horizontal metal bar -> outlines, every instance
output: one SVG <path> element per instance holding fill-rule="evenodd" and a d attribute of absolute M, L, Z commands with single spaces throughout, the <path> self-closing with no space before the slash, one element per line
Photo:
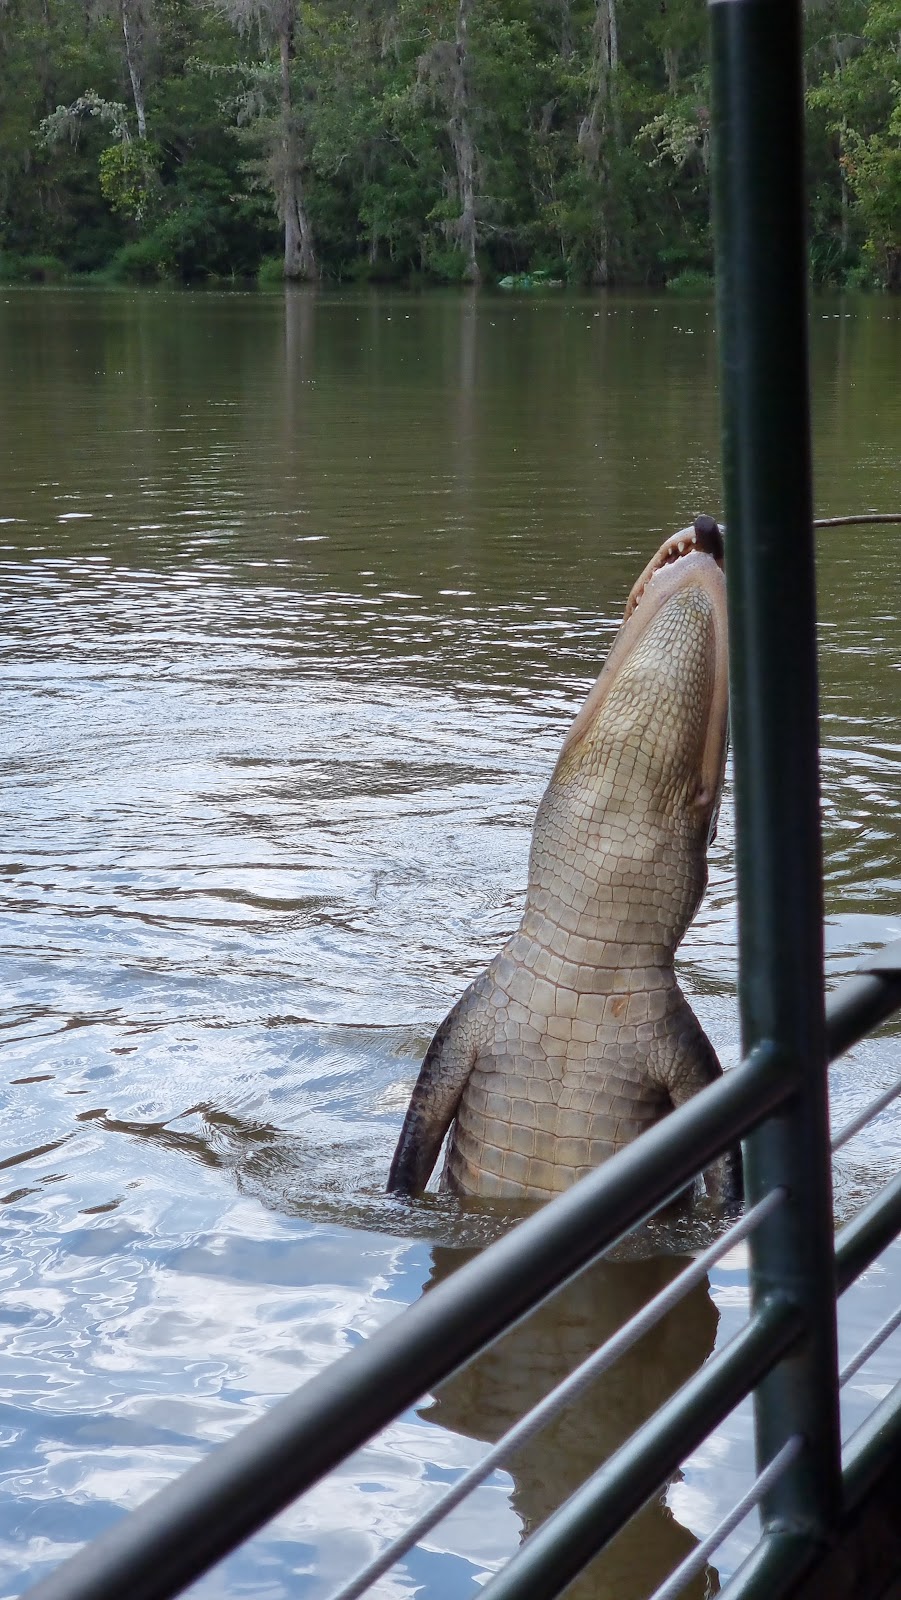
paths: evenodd
<path fill-rule="evenodd" d="M 708 1271 L 785 1201 L 785 1190 L 774 1190 L 733 1225 L 660 1292 L 504 1434 L 488 1452 L 396 1538 L 333 1595 L 330 1600 L 355 1600 L 402 1558 L 496 1469 L 506 1464 L 509 1458 L 610 1368 L 695 1287 L 705 1279 Z"/>
<path fill-rule="evenodd" d="M 520 1225 L 383 1328 L 168 1485 L 28 1591 L 32 1600 L 170 1600 L 413 1403 L 639 1222 L 681 1191 L 694 1175 L 785 1102 L 795 1088 L 778 1051 L 765 1043 L 741 1066 L 728 1073 Z"/>
<path fill-rule="evenodd" d="M 861 970 L 846 979 L 826 996 L 826 1035 L 828 1059 L 833 1061 L 901 1009 L 901 970 L 897 975 L 888 970 Z M 893 951 L 898 947 L 892 944 L 887 951 Z"/>
<path fill-rule="evenodd" d="M 873 973 L 901 979 L 901 939 L 898 939 L 867 955 L 858 965 L 858 971 L 862 973 Z"/>
<path fill-rule="evenodd" d="M 834 1152 L 838 1150 L 892 1103 L 901 1093 L 901 1077 L 894 1084 L 847 1124 L 831 1141 L 831 1147 Z"/>
<path fill-rule="evenodd" d="M 886 1471 L 901 1459 L 901 1383 L 898 1383 L 847 1441 L 843 1454 L 843 1478 L 845 1506 L 851 1512 L 859 1506 Z"/>
<path fill-rule="evenodd" d="M 839 1376 L 839 1385 L 842 1386 L 852 1378 L 901 1324 L 901 1305 L 881 1325 L 842 1370 Z"/>
<path fill-rule="evenodd" d="M 482 1600 L 549 1600 L 560 1593 L 712 1430 L 796 1342 L 804 1330 L 800 1309 L 786 1299 L 774 1299 L 635 1433 L 525 1544 L 506 1566 L 481 1590 Z"/>
<path fill-rule="evenodd" d="M 901 1230 L 901 1173 L 882 1189 L 837 1233 L 835 1252 L 836 1276 L 836 1293 L 841 1295 L 860 1275 L 894 1240 Z"/>
<path fill-rule="evenodd" d="M 689 1554 L 654 1593 L 652 1600 L 675 1600 L 690 1580 L 703 1571 L 709 1559 L 723 1542 L 744 1520 L 776 1482 L 783 1472 L 797 1457 L 804 1445 L 801 1435 L 792 1435 L 754 1481 L 746 1493 L 717 1525 Z"/>

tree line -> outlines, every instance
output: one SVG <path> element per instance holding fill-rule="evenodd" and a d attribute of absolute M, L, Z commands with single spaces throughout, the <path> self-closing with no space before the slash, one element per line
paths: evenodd
<path fill-rule="evenodd" d="M 0 0 L 0 275 L 10 280 L 85 274 L 135 281 L 171 278 L 489 281 L 524 271 L 599 285 L 702 283 L 711 270 L 709 80 L 705 0 Z M 818 283 L 901 290 L 901 0 L 808 0 L 805 29 L 812 274 Z"/>

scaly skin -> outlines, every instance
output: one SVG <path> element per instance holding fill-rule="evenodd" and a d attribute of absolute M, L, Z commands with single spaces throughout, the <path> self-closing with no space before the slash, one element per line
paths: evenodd
<path fill-rule="evenodd" d="M 453 1124 L 441 1186 L 466 1195 L 551 1198 L 719 1076 L 719 1063 L 674 977 L 674 955 L 707 885 L 706 848 L 715 824 L 725 757 L 727 730 L 726 616 L 721 533 L 711 518 L 699 518 L 694 528 L 667 540 L 636 584 L 606 664 L 569 732 L 537 814 L 532 840 L 525 911 L 519 929 L 450 1011 L 426 1053 L 391 1167 L 388 1190 L 410 1194 L 425 1187 L 447 1130 Z M 729 1156 L 705 1173 L 709 1193 L 724 1199 L 738 1197 L 739 1158 Z"/>

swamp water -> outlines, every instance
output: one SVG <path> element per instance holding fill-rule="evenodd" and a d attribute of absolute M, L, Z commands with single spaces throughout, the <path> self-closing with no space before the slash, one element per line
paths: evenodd
<path fill-rule="evenodd" d="M 565 729 L 605 654 L 631 583 L 664 534 L 720 506 L 713 306 L 710 301 L 326 294 L 253 295 L 0 291 L 0 584 L 2 588 L 2 955 L 0 1200 L 0 1595 L 5 1600 L 391 1316 L 498 1230 L 498 1217 L 433 1198 L 409 1209 L 383 1196 L 384 1178 L 411 1083 L 430 1031 L 518 919 L 533 815 Z M 520 1412 L 679 1269 L 673 1255 L 602 1263 L 558 1302 L 385 1433 L 191 1591 L 205 1597 L 320 1600 L 433 1500 Z M 874 526 L 819 535 L 828 971 L 833 980 L 901 929 L 901 589 L 895 528 Z M 534 1449 L 497 1474 L 378 1587 L 381 1597 L 468 1598 L 558 1500 L 740 1325 L 747 1311 L 745 1251 L 739 1249 Z M 818 515 L 901 507 L 901 307 L 888 300 L 818 300 L 812 322 Z M 598 1600 L 641 1600 L 729 1507 L 754 1475 L 749 1406 L 730 1417 L 594 1568 L 582 1591 Z M 737 1059 L 731 802 L 727 791 L 706 900 L 680 954 L 682 983 L 727 1066 Z M 901 1118 L 885 1114 L 840 1153 L 836 1210 L 844 1218 L 899 1166 Z M 834 1117 L 841 1124 L 898 1075 L 897 1029 L 887 1029 L 833 1069 Z M 901 1249 L 895 1247 L 841 1303 L 841 1347 L 847 1357 L 901 1299 Z M 842 1405 L 848 1433 L 899 1376 L 898 1335 L 850 1383 Z M 713 1593 L 755 1536 L 749 1521 L 688 1595 Z"/>

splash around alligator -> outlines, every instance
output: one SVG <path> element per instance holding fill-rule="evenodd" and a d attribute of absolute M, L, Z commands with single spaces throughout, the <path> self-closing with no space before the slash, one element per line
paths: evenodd
<path fill-rule="evenodd" d="M 715 829 L 726 754 L 728 694 L 727 629 L 722 533 L 712 517 L 699 517 L 693 526 L 666 540 L 635 583 L 607 661 L 566 737 L 534 824 L 524 913 L 519 928 L 451 1010 L 429 1046 L 413 1091 L 389 1175 L 389 1192 L 421 1193 L 451 1128 L 441 1187 L 465 1196 L 548 1198 L 566 1188 L 720 1075 L 716 1054 L 678 986 L 674 954 L 700 903 L 707 881 L 707 847 Z M 728 1203 L 739 1197 L 740 1157 L 724 1156 L 704 1173 L 708 1195 Z"/>

